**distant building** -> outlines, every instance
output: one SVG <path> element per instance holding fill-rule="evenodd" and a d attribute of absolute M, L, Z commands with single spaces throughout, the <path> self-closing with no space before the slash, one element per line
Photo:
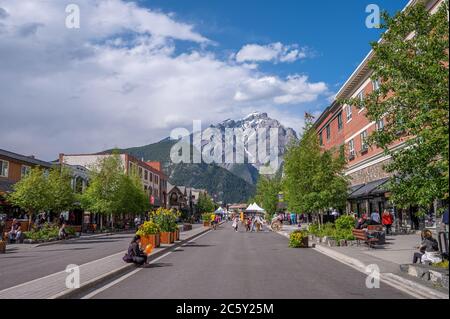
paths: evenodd
<path fill-rule="evenodd" d="M 52 163 L 36 159 L 34 156 L 27 156 L 0 149 L 0 214 L 5 214 L 9 217 L 24 217 L 24 213 L 18 208 L 12 206 L 6 202 L 5 198 L 6 194 L 13 191 L 13 185 L 19 181 L 30 172 L 31 168 L 38 167 L 48 170 L 52 168 Z"/>
<path fill-rule="evenodd" d="M 160 170 L 154 167 L 160 167 L 155 162 L 151 162 L 152 164 L 142 161 L 126 153 L 118 154 L 127 175 L 131 171 L 135 170 L 141 178 L 145 192 L 148 193 L 149 201 L 154 207 L 167 207 L 167 176 Z M 60 162 L 66 164 L 74 166 L 82 166 L 89 169 L 95 167 L 100 160 L 112 155 L 110 154 L 60 154 Z"/>
<path fill-rule="evenodd" d="M 200 194 L 208 194 L 207 190 L 203 189 L 190 188 L 188 187 L 171 185 L 169 182 L 168 187 L 168 209 L 175 209 L 183 212 L 188 215 L 193 216 L 198 215 L 197 207 L 198 201 Z"/>

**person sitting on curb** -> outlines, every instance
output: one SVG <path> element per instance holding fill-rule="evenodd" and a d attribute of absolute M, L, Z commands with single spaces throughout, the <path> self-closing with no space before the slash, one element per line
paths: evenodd
<path fill-rule="evenodd" d="M 14 218 L 12 222 L 11 229 L 7 234 L 8 237 L 10 242 L 15 242 L 19 240 L 20 240 L 22 233 L 21 228 L 21 224 Z"/>
<path fill-rule="evenodd" d="M 425 263 L 423 262 L 429 261 L 427 260 L 431 258 L 425 258 L 423 257 L 432 256 L 434 252 L 435 253 L 439 251 L 438 243 L 437 240 L 432 237 L 432 233 L 431 231 L 427 229 L 422 232 L 422 241 L 421 245 L 417 247 L 419 250 L 419 252 L 414 253 L 413 258 L 413 262 L 414 264 L 418 262 Z"/>
<path fill-rule="evenodd" d="M 147 255 L 142 251 L 140 247 L 141 239 L 140 235 L 135 235 L 129 246 L 127 254 L 123 257 L 123 260 L 128 263 L 133 263 L 140 266 L 144 265 L 147 261 Z"/>

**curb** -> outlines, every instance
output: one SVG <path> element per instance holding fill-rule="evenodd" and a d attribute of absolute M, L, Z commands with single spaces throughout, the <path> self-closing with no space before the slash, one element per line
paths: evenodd
<path fill-rule="evenodd" d="M 60 293 L 50 297 L 47 299 L 70 299 L 81 294 L 86 291 L 102 283 L 102 282 L 110 280 L 117 276 L 122 275 L 132 270 L 138 268 L 133 264 L 127 264 L 122 267 L 111 271 L 83 284 L 79 288 L 72 290 L 64 291 Z M 150 255 L 148 261 L 151 261 L 163 255 L 168 252 L 177 248 L 196 237 L 197 237 L 211 231 L 211 228 L 207 228 L 202 231 L 183 240 L 175 243 L 171 246 L 165 247 L 159 251 L 154 254 Z"/>
<path fill-rule="evenodd" d="M 380 273 L 380 281 L 414 297 L 418 299 L 449 299 L 449 295 L 410 280 L 391 273 Z M 359 260 L 327 248 L 317 244 L 313 249 L 318 252 L 323 254 L 359 271 L 367 275 L 366 268 L 367 266 Z M 276 232 L 285 237 L 289 238 L 289 234 L 285 232 Z"/>
<path fill-rule="evenodd" d="M 39 247 L 52 245 L 57 244 L 63 244 L 69 242 L 73 242 L 78 240 L 85 239 L 96 238 L 104 236 L 109 236 L 121 234 L 130 234 L 136 231 L 125 231 L 123 232 L 113 232 L 84 236 L 77 237 L 64 240 L 57 240 L 49 242 L 39 243 L 33 246 L 34 247 Z"/>

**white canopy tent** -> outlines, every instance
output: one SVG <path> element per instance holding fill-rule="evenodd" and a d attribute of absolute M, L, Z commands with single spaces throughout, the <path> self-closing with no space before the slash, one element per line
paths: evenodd
<path fill-rule="evenodd" d="M 264 213 L 265 211 L 264 209 L 260 207 L 255 203 L 254 203 L 250 205 L 249 205 L 245 211 L 245 212 L 250 213 Z"/>

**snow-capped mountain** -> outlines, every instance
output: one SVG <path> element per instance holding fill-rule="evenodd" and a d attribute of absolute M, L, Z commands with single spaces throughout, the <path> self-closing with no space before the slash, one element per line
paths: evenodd
<path fill-rule="evenodd" d="M 265 129 L 267 141 L 266 146 L 266 153 L 270 152 L 269 144 L 270 129 L 277 129 L 278 155 L 279 161 L 277 165 L 277 170 L 283 161 L 283 156 L 290 141 L 297 139 L 297 134 L 293 129 L 284 127 L 278 120 L 270 118 L 267 113 L 253 112 L 242 119 L 236 120 L 228 119 L 216 125 L 212 125 L 203 131 L 202 150 L 215 140 L 215 135 L 218 129 L 223 137 L 226 129 L 237 129 L 244 132 L 244 150 L 246 158 L 245 164 L 228 163 L 218 164 L 231 172 L 240 176 L 250 182 L 254 183 L 259 171 L 264 164 L 259 161 L 256 157 L 254 162 L 247 160 L 256 154 L 249 148 L 248 143 L 253 137 L 256 144 L 260 137 L 256 137 L 260 129 Z M 225 153 L 226 149 L 221 150 L 223 158 L 227 158 Z M 236 153 L 236 148 L 232 147 L 232 152 Z M 229 158 L 233 158 L 233 154 L 227 154 Z M 258 145 L 256 145 L 257 153 L 259 152 Z M 211 150 L 212 154 L 215 151 Z"/>

